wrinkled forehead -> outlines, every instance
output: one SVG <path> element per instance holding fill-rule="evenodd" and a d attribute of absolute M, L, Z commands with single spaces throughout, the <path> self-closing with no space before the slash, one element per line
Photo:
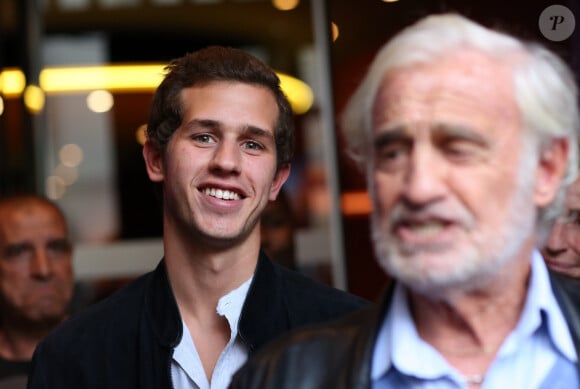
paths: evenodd
<path fill-rule="evenodd" d="M 374 101 L 372 115 L 374 128 L 394 120 L 425 120 L 436 119 L 441 116 L 459 114 L 467 116 L 477 115 L 485 117 L 501 117 L 510 121 L 519 120 L 520 113 L 517 107 L 514 91 L 513 70 L 506 62 L 474 50 L 468 50 L 439 57 L 428 63 L 419 63 L 392 69 L 384 75 Z"/>
<path fill-rule="evenodd" d="M 5 239 L 9 237 L 13 238 L 20 237 L 32 237 L 39 234 L 45 235 L 50 234 L 62 236 L 66 236 L 67 230 L 65 221 L 61 213 L 53 207 L 39 202 L 31 202 L 26 204 L 0 205 L 0 235 Z"/>

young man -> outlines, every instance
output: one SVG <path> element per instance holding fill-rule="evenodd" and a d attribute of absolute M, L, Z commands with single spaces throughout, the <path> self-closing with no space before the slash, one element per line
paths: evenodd
<path fill-rule="evenodd" d="M 212 46 L 173 61 L 152 102 L 148 126 L 148 139 L 142 150 L 150 180 L 162 186 L 164 258 L 155 271 L 142 277 L 105 302 L 70 320 L 37 348 L 29 388 L 225 388 L 234 371 L 255 351 L 271 340 L 295 327 L 340 316 L 365 304 L 362 299 L 320 284 L 271 262 L 260 251 L 260 216 L 267 203 L 274 200 L 289 174 L 293 139 L 292 112 L 275 73 L 260 61 L 241 50 Z"/>
<path fill-rule="evenodd" d="M 73 291 L 72 248 L 64 215 L 56 204 L 40 196 L 27 194 L 8 196 L 0 199 L 0 388 L 25 388 L 31 359 L 37 343 L 66 318 Z"/>
<path fill-rule="evenodd" d="M 544 48 L 483 27 L 458 15 L 446 14 L 426 17 L 393 38 L 377 55 L 359 89 L 355 93 L 345 112 L 343 128 L 352 147 L 365 161 L 369 190 L 373 202 L 372 237 L 378 262 L 395 281 L 384 298 L 382 306 L 317 329 L 302 331 L 261 351 L 234 377 L 232 388 L 268 388 L 579 388 L 580 291 L 551 276 L 538 250 L 561 209 L 564 189 L 574 178 L 577 170 L 577 132 L 580 127 L 575 80 L 565 63 Z"/>

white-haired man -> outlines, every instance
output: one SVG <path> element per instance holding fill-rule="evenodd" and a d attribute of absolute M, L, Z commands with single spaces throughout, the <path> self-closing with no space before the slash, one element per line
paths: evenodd
<path fill-rule="evenodd" d="M 579 388 L 578 361 L 580 325 L 580 292 L 574 292 L 548 271 L 538 251 L 556 217 L 560 214 L 565 187 L 574 179 L 577 164 L 576 133 L 580 127 L 575 80 L 565 64 L 544 48 L 483 27 L 457 14 L 427 16 L 397 35 L 381 49 L 345 111 L 343 125 L 346 136 L 357 156 L 370 156 L 364 162 L 373 205 L 372 236 L 378 262 L 395 281 L 378 310 L 374 308 L 338 322 L 295 334 L 258 354 L 236 375 L 232 388 Z"/>

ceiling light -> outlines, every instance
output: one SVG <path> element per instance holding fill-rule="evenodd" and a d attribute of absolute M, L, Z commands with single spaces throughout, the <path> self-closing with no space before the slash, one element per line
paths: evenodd
<path fill-rule="evenodd" d="M 47 94 L 51 94 L 87 92 L 98 90 L 106 90 L 112 92 L 153 92 L 162 81 L 165 73 L 164 69 L 167 64 L 126 64 L 124 65 L 90 66 L 78 67 L 46 67 L 40 73 L 40 87 Z M 303 114 L 309 110 L 313 102 L 313 92 L 307 84 L 297 78 L 281 73 L 277 73 L 281 81 L 281 88 L 287 96 L 296 114 Z M 20 96 L 26 85 L 24 74 L 18 69 L 6 69 L 0 73 L 0 93 L 7 97 L 16 97 Z"/>

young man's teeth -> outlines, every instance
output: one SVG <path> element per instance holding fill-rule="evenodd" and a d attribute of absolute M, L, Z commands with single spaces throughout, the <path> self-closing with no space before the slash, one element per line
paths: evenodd
<path fill-rule="evenodd" d="M 443 224 L 438 222 L 427 222 L 429 223 L 414 224 L 409 226 L 410 229 L 415 233 L 421 235 L 428 235 L 437 233 L 442 230 L 443 226 Z"/>
<path fill-rule="evenodd" d="M 231 191 L 219 189 L 211 188 L 205 188 L 204 193 L 213 197 L 215 197 L 219 199 L 228 200 L 240 200 L 240 196 L 236 193 Z"/>

